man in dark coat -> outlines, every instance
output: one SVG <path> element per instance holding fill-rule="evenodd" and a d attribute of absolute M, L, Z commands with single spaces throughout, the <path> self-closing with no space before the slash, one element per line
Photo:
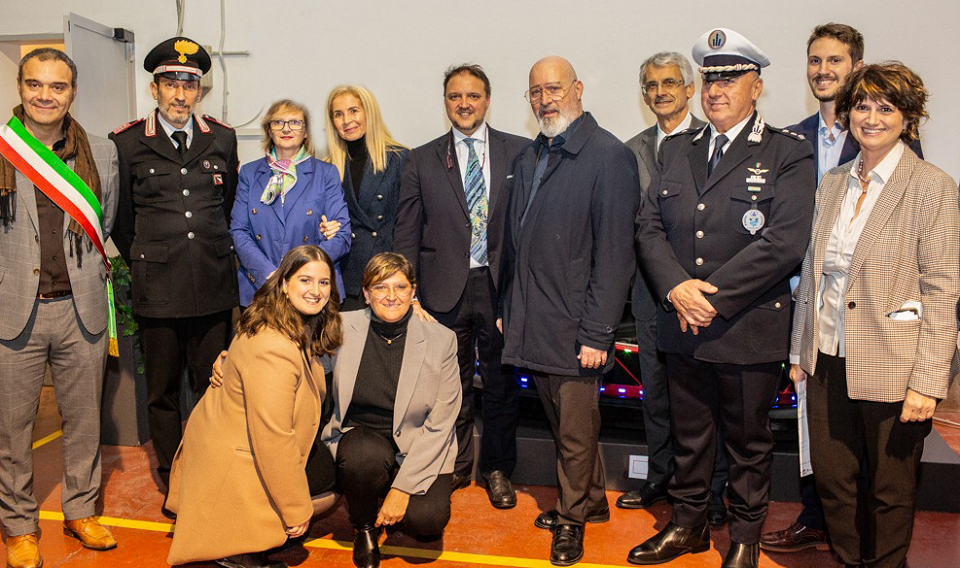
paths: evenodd
<path fill-rule="evenodd" d="M 118 128 L 110 137 L 118 147 L 120 174 L 120 195 L 114 242 L 131 269 L 133 306 L 143 347 L 148 394 L 148 417 L 161 479 L 166 487 L 173 458 L 180 443 L 182 419 L 180 387 L 185 361 L 192 385 L 191 399 L 199 399 L 206 387 L 211 363 L 228 344 L 232 311 L 239 303 L 233 242 L 227 228 L 237 185 L 238 159 L 235 131 L 211 118 L 192 114 L 201 96 L 200 78 L 210 67 L 210 58 L 201 46 L 186 38 L 173 38 L 158 45 L 145 58 L 144 67 L 155 75 L 150 87 L 159 107 L 145 118 Z"/>
<path fill-rule="evenodd" d="M 815 195 L 808 189 L 814 176 L 811 145 L 800 137 L 766 125 L 755 109 L 763 88 L 759 70 L 770 63 L 761 50 L 735 31 L 717 28 L 700 37 L 693 52 L 703 77 L 702 104 L 709 126 L 666 139 L 661 146 L 659 174 L 651 187 L 640 215 L 637 236 L 641 263 L 656 296 L 665 304 L 658 320 L 658 348 L 665 351 L 677 468 L 668 490 L 674 501 L 672 519 L 663 530 L 632 550 L 627 560 L 637 564 L 660 564 L 686 553 L 703 552 L 711 547 L 707 518 L 708 496 L 716 449 L 717 429 L 709 409 L 719 405 L 722 435 L 733 462 L 729 477 L 731 543 L 723 567 L 754 568 L 758 565 L 760 533 L 767 509 L 773 442 L 768 413 L 789 346 L 790 296 L 789 278 L 805 252 L 811 225 Z"/>
<path fill-rule="evenodd" d="M 473 467 L 473 383 L 478 363 L 482 382 L 482 431 L 478 471 L 485 481 L 489 500 L 496 509 L 516 506 L 516 494 L 509 480 L 516 463 L 516 432 L 519 410 L 519 388 L 511 369 L 504 369 L 501 363 L 503 340 L 496 324 L 504 223 L 510 196 L 512 167 L 517 156 L 528 146 L 531 140 L 491 129 L 484 119 L 490 103 L 490 82 L 481 66 L 465 64 L 448 69 L 444 79 L 444 97 L 447 114 L 454 127 L 439 138 L 411 151 L 403 173 L 393 249 L 408 258 L 417 270 L 419 303 L 434 317 L 457 334 L 463 400 L 456 424 L 458 449 L 453 485 L 456 490 L 469 484 Z"/>
<path fill-rule="evenodd" d="M 530 71 L 528 99 L 542 131 L 534 143 L 523 152 L 514 169 L 514 189 L 507 217 L 504 278 L 508 284 L 503 294 L 504 362 L 531 370 L 557 444 L 560 492 L 556 510 L 541 514 L 534 523 L 541 528 L 555 528 L 550 559 L 556 565 L 571 565 L 582 558 L 584 522 L 609 519 L 604 476 L 598 450 L 600 419 L 598 402 L 600 377 L 614 365 L 614 336 L 622 316 L 636 262 L 631 236 L 640 194 L 636 159 L 628 148 L 608 132 L 600 128 L 592 115 L 583 112 L 581 100 L 584 88 L 570 63 L 560 57 L 548 57 L 536 63 Z"/>

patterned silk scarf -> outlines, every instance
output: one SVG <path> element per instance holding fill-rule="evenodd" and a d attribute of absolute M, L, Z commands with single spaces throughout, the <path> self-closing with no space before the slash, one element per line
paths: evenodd
<path fill-rule="evenodd" d="M 285 195 L 297 182 L 296 165 L 311 157 L 302 146 L 293 159 L 277 160 L 274 147 L 266 156 L 267 162 L 273 174 L 267 184 L 261 196 L 261 202 L 267 205 L 272 204 L 279 195 L 282 203 Z"/>

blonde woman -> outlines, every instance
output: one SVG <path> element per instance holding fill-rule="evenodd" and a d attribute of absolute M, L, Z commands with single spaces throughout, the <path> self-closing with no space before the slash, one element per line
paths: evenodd
<path fill-rule="evenodd" d="M 336 87 L 328 97 L 326 108 L 328 155 L 325 160 L 337 167 L 348 209 L 351 227 L 342 227 L 339 234 L 348 234 L 352 241 L 350 253 L 340 262 L 344 284 L 343 311 L 365 308 L 361 284 L 364 268 L 371 257 L 378 253 L 393 250 L 393 238 L 402 169 L 408 149 L 393 139 L 382 118 L 376 99 L 367 88 L 356 85 Z"/>

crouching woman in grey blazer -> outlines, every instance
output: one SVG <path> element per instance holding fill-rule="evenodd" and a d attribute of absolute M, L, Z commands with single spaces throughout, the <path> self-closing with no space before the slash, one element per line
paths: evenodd
<path fill-rule="evenodd" d="M 353 560 L 357 568 L 376 568 L 380 559 L 378 544 L 381 527 L 400 523 L 405 533 L 427 538 L 440 536 L 450 517 L 451 480 L 457 448 L 453 427 L 462 402 L 455 334 L 437 323 L 421 321 L 412 315 L 411 305 L 416 283 L 413 267 L 402 255 L 381 252 L 370 259 L 363 275 L 362 288 L 369 310 L 342 313 L 344 341 L 335 365 L 332 392 L 335 410 L 321 437 L 335 457 L 339 482 L 355 529 Z"/>

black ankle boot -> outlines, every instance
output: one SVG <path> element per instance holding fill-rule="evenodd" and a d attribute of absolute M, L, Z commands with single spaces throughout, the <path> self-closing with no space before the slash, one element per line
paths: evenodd
<path fill-rule="evenodd" d="M 379 549 L 378 540 L 381 532 L 379 527 L 367 525 L 362 527 L 355 527 L 355 531 L 353 547 L 353 563 L 358 568 L 378 568 L 381 556 Z"/>

